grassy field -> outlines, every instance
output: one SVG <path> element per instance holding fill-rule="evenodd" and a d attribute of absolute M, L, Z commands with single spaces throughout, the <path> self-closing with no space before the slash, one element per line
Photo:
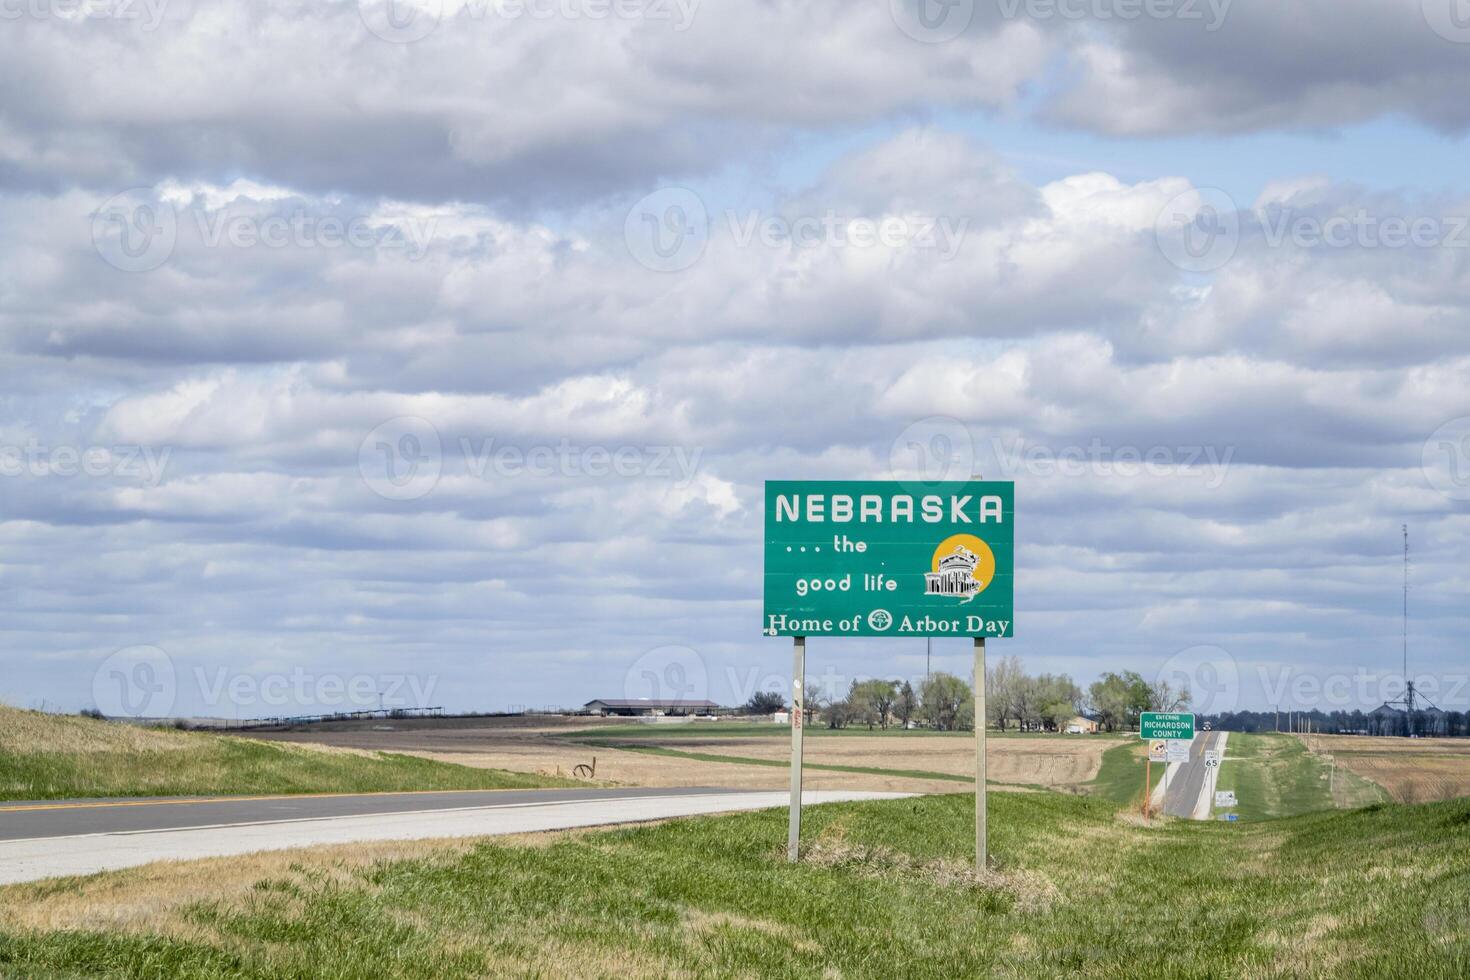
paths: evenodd
<path fill-rule="evenodd" d="M 779 789 L 787 784 L 790 730 L 785 726 L 744 722 L 642 724 L 635 721 L 586 724 L 590 719 L 539 719 L 535 725 L 456 724 L 448 718 L 429 725 L 391 723 L 353 730 L 322 729 L 259 733 L 260 739 L 409 754 L 466 765 L 560 776 L 595 761 L 596 778 L 623 786 L 713 786 L 749 789 Z M 975 765 L 974 732 L 953 733 L 844 730 L 834 735 L 812 727 L 804 745 L 808 788 L 949 793 L 972 783 Z M 1018 735 L 989 733 L 986 741 L 990 781 L 996 786 L 1081 788 L 1095 777 L 1105 749 L 1117 744 L 1117 736 Z"/>
<path fill-rule="evenodd" d="M 1232 810 L 1244 821 L 1296 815 L 1346 806 L 1361 806 L 1382 800 L 1384 796 L 1371 784 L 1341 766 L 1333 775 L 1326 760 L 1308 751 L 1300 738 L 1284 733 L 1231 733 L 1216 789 L 1235 791 L 1240 804 Z"/>
<path fill-rule="evenodd" d="M 973 801 L 962 795 L 810 808 L 806 820 L 807 860 L 797 867 L 784 864 L 785 813 L 777 810 L 618 830 L 454 845 L 404 856 L 361 860 L 302 851 L 259 876 L 203 875 L 186 864 L 0 889 L 0 974 L 31 977 L 204 978 L 376 978 L 386 975 L 433 980 L 490 976 L 1055 977 L 1462 977 L 1470 973 L 1470 801 L 1332 812 L 1251 824 L 1173 821 L 1147 826 L 1103 800 L 1052 793 L 994 794 L 990 821 L 996 869 L 978 878 L 971 874 Z"/>
<path fill-rule="evenodd" d="M 720 737 L 743 738 L 762 737 L 789 738 L 789 726 L 765 722 L 697 722 L 681 723 L 664 721 L 657 723 L 630 722 L 558 732 L 555 737 L 579 740 L 585 739 L 696 738 Z M 847 737 L 876 736 L 900 738 L 951 738 L 974 739 L 974 731 L 936 731 L 928 729 L 871 728 L 864 726 L 833 729 L 814 724 L 806 728 L 805 737 Z M 1055 733 L 1000 731 L 991 730 L 987 734 L 988 739 L 1040 738 L 1045 739 L 1056 738 Z"/>
<path fill-rule="evenodd" d="M 789 769 L 790 760 L 776 760 L 754 757 L 697 752 L 652 745 L 634 745 L 613 741 L 587 740 L 586 744 L 598 747 L 608 747 L 694 761 L 733 764 L 755 765 Z M 818 763 L 807 761 L 804 756 L 802 766 L 803 771 L 810 769 L 819 771 L 842 772 L 922 779 L 934 779 L 973 784 L 975 777 L 934 771 Z M 712 773 L 712 778 L 718 779 L 718 773 Z"/>
<path fill-rule="evenodd" d="M 1355 783 L 1364 783 L 1379 790 L 1377 797 L 1412 803 L 1450 799 L 1470 795 L 1470 740 L 1441 738 L 1419 739 L 1361 736 L 1310 735 L 1300 737 L 1311 751 L 1329 765 L 1335 763 L 1338 795 L 1342 798 L 1345 787 L 1349 795 L 1339 801 L 1350 806 L 1366 794 L 1354 791 Z M 1348 783 L 1340 783 L 1345 772 L 1349 774 Z"/>
<path fill-rule="evenodd" d="M 360 752 L 272 743 L 200 733 L 145 728 L 69 716 L 50 715 L 0 706 L 0 800 L 21 800 L 137 796 L 521 788 L 571 783 L 535 775 L 466 767 L 389 753 Z"/>
<path fill-rule="evenodd" d="M 974 779 L 974 732 L 944 733 L 917 731 L 881 733 L 859 729 L 808 740 L 805 749 L 806 767 L 816 773 L 841 773 L 895 780 L 924 780 L 927 791 L 945 791 L 936 782 L 968 783 Z M 754 726 L 738 724 L 723 729 L 721 723 L 680 725 L 625 725 L 584 729 L 555 739 L 558 743 L 694 762 L 785 768 L 789 761 L 789 730 L 781 726 L 762 726 L 757 737 L 747 734 Z M 1106 748 L 1117 744 L 1116 736 L 1071 736 L 1052 734 L 1001 735 L 993 732 L 986 735 L 989 777 L 992 784 L 1021 787 L 1080 787 L 1094 779 Z M 703 781 L 722 778 L 721 772 L 702 772 Z M 905 788 L 894 783 L 882 788 Z"/>
<path fill-rule="evenodd" d="M 1125 806 L 1140 806 L 1142 802 L 1142 789 L 1146 768 L 1147 743 L 1134 736 L 1125 736 L 1123 741 L 1104 752 L 1099 770 L 1095 778 L 1084 788 L 1088 793 Z M 1165 769 L 1164 765 L 1153 765 L 1151 775 L 1151 788 L 1158 785 L 1162 780 Z"/>

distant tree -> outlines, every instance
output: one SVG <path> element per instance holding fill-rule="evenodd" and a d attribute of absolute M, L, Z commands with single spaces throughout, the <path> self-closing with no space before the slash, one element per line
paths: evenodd
<path fill-rule="evenodd" d="M 1191 695 L 1187 685 L 1176 689 L 1171 687 L 1167 680 L 1160 679 L 1156 684 L 1150 686 L 1148 692 L 1148 706 L 1146 710 L 1166 712 L 1173 712 L 1182 711 L 1191 704 Z"/>
<path fill-rule="evenodd" d="M 1148 709 L 1152 693 L 1148 684 L 1136 672 L 1126 671 L 1121 674 L 1107 672 L 1089 687 L 1089 699 L 1104 728 L 1110 732 L 1124 728 L 1136 727 L 1139 713 Z"/>
<path fill-rule="evenodd" d="M 909 681 L 905 680 L 899 689 L 893 710 L 895 715 L 903 728 L 907 729 L 919 708 L 918 697 Z"/>
<path fill-rule="evenodd" d="M 1063 674 L 1059 675 L 1043 674 L 1038 679 L 1038 695 L 1040 722 L 1043 727 L 1049 727 L 1053 730 L 1060 730 L 1070 718 L 1081 712 L 1084 700 L 1082 691 L 1069 675 Z"/>
<path fill-rule="evenodd" d="M 854 681 L 849 692 L 848 699 L 853 706 L 861 711 L 862 720 L 868 723 L 870 728 L 875 721 L 883 730 L 887 728 L 890 716 L 898 696 L 898 684 L 891 680 L 874 679 L 863 681 Z"/>
<path fill-rule="evenodd" d="M 921 711 L 927 723 L 937 730 L 945 731 L 958 729 L 962 720 L 962 709 L 968 703 L 973 704 L 973 694 L 970 685 L 960 678 L 944 672 L 937 672 L 925 681 L 920 690 Z"/>
<path fill-rule="evenodd" d="M 823 712 L 829 729 L 840 729 L 845 727 L 853 721 L 854 708 L 851 702 L 845 699 L 827 699 Z"/>
<path fill-rule="evenodd" d="M 1019 727 L 1025 730 L 1040 727 L 1042 710 L 1044 705 L 1045 694 L 1039 679 L 1023 674 L 1016 679 L 1014 686 L 1014 711 Z"/>
<path fill-rule="evenodd" d="M 956 716 L 954 728 L 958 730 L 975 730 L 975 721 L 973 692 L 965 695 L 960 704 Z"/>
<path fill-rule="evenodd" d="M 757 715 L 772 714 L 786 708 L 786 703 L 783 697 L 778 693 L 770 691 L 757 691 L 740 709 L 741 713 L 747 715 Z"/>
<path fill-rule="evenodd" d="M 105 720 L 105 715 L 98 709 L 94 707 L 81 709 L 80 714 L 83 717 L 96 720 Z"/>
<path fill-rule="evenodd" d="M 834 699 L 820 687 L 808 687 L 803 701 L 805 717 L 802 721 L 809 726 L 815 723 L 820 716 L 824 716 Z"/>
<path fill-rule="evenodd" d="M 1077 713 L 1075 704 L 1070 702 L 1055 702 L 1045 710 L 1044 715 L 1047 721 L 1055 731 L 1061 731 Z"/>
<path fill-rule="evenodd" d="M 986 700 L 987 720 L 995 724 L 998 730 L 1004 731 L 1007 726 L 1007 721 L 1013 719 L 1020 725 L 1020 710 L 1017 698 L 1023 696 L 1018 687 L 1024 677 L 1019 658 L 1012 655 L 1000 658 L 992 669 L 987 670 L 986 683 Z"/>
<path fill-rule="evenodd" d="M 986 675 L 986 706 L 988 721 L 1002 731 L 1012 723 L 1023 729 L 1054 729 L 1059 727 L 1052 709 L 1059 704 L 1071 705 L 1067 718 L 1083 710 L 1084 694 L 1070 676 L 1046 674 L 1035 676 L 1026 674 L 1019 658 L 1013 655 L 999 659 Z"/>

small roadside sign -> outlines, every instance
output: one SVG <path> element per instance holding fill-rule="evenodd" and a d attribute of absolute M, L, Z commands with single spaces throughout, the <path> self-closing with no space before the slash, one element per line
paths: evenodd
<path fill-rule="evenodd" d="M 1234 791 L 1215 791 L 1215 807 L 1233 807 L 1237 805 L 1237 800 Z"/>
<path fill-rule="evenodd" d="M 1167 762 L 1167 741 L 1162 739 L 1150 740 L 1148 756 L 1150 762 Z"/>
<path fill-rule="evenodd" d="M 1218 768 L 1220 764 L 1220 755 L 1218 751 L 1212 750 L 1207 750 L 1204 754 L 1204 764 L 1207 769 L 1211 769 Z"/>
<path fill-rule="evenodd" d="M 1167 763 L 1188 763 L 1190 756 L 1192 740 L 1177 739 L 1170 739 L 1166 742 Z"/>
<path fill-rule="evenodd" d="M 1146 712 L 1140 714 L 1140 737 L 1146 739 L 1192 739 L 1195 735 L 1195 717 L 1194 713 Z"/>

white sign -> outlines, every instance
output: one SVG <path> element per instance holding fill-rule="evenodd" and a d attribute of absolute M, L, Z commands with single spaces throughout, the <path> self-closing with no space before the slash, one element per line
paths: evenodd
<path fill-rule="evenodd" d="M 1149 741 L 1148 759 L 1152 762 L 1167 762 L 1167 747 L 1166 740 L 1160 739 L 1154 739 Z"/>
<path fill-rule="evenodd" d="M 1190 756 L 1190 748 L 1193 740 L 1183 739 L 1169 739 L 1167 743 L 1166 755 L 1168 763 L 1188 763 Z"/>
<path fill-rule="evenodd" d="M 1220 764 L 1220 755 L 1218 751 L 1212 750 L 1207 750 L 1204 754 L 1204 764 L 1208 769 L 1218 768 Z"/>
<path fill-rule="evenodd" d="M 1234 791 L 1216 791 L 1215 796 L 1215 807 L 1232 807 L 1238 805 Z"/>

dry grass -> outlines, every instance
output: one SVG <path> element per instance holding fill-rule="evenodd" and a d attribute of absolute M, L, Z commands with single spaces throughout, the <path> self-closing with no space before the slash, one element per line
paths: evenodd
<path fill-rule="evenodd" d="M 804 757 L 811 763 L 848 766 L 921 770 L 967 776 L 975 772 L 975 748 L 972 739 L 946 736 L 904 736 L 900 742 L 889 736 L 852 735 L 807 740 Z M 993 782 L 1051 787 L 1074 786 L 1091 781 L 1097 774 L 1104 751 L 1117 743 L 1098 739 L 1060 736 L 1029 738 L 994 738 L 987 741 L 988 778 Z M 787 757 L 790 749 L 783 739 L 758 738 L 680 739 L 672 733 L 670 739 L 658 739 L 655 744 L 702 753 L 780 760 Z"/>
<path fill-rule="evenodd" d="M 478 838 L 444 838 L 404 841 L 369 842 L 252 853 L 247 855 L 186 861 L 165 861 L 108 873 L 0 887 L 0 930 L 34 930 L 97 929 L 177 935 L 197 935 L 199 929 L 182 914 L 187 907 L 204 902 L 242 903 L 256 888 L 256 882 L 271 879 L 348 880 L 358 870 L 404 859 L 426 859 L 447 862 L 477 846 Z M 603 828 L 582 828 L 573 830 L 504 835 L 493 838 L 499 847 L 546 848 L 560 841 L 598 833 Z M 624 825 L 624 829 L 656 826 L 667 821 L 648 821 Z"/>
<path fill-rule="evenodd" d="M 196 913 L 202 907 L 236 914 L 255 905 L 265 884 L 275 901 L 296 892 L 296 903 L 329 884 L 374 891 L 365 878 L 374 868 L 405 860 L 420 860 L 446 868 L 482 842 L 475 839 L 448 839 L 350 844 L 184 862 L 163 862 L 117 872 L 0 888 L 0 932 L 102 931 L 170 939 L 244 951 L 253 945 Z M 593 951 L 555 935 L 558 922 L 546 920 L 544 934 L 523 938 L 531 949 L 504 954 L 484 949 L 483 935 L 464 932 L 418 914 L 403 913 L 402 922 L 438 937 L 441 950 L 472 949 L 493 958 L 491 975 L 539 975 L 581 978 L 623 977 L 636 979 L 693 976 L 650 954 L 635 963 Z M 599 833 L 601 828 L 496 836 L 496 847 L 545 849 L 567 839 Z M 721 928 L 749 928 L 752 924 L 691 915 L 687 925 L 691 931 L 717 932 Z M 651 821 L 627 827 L 655 826 L 665 821 Z"/>
<path fill-rule="evenodd" d="M 469 838 L 356 844 L 291 851 L 263 852 L 241 856 L 182 862 L 162 862 L 101 875 L 43 881 L 0 889 L 0 929 L 51 930 L 93 928 L 134 932 L 195 933 L 195 929 L 179 913 L 185 907 L 201 901 L 228 901 L 246 898 L 258 880 L 306 873 L 335 876 L 382 861 L 463 853 L 475 843 Z"/>
<path fill-rule="evenodd" d="M 1431 802 L 1470 796 L 1470 741 L 1439 739 L 1416 739 L 1364 736 L 1307 735 L 1301 736 L 1310 751 L 1319 755 L 1329 755 L 1335 759 L 1340 771 L 1344 769 L 1380 787 L 1395 801 L 1409 803 Z"/>
<path fill-rule="evenodd" d="M 410 751 L 404 754 L 468 766 L 538 773 L 550 776 L 569 775 L 574 764 L 596 760 L 596 777 L 599 782 L 607 781 L 620 785 L 651 787 L 709 787 L 778 790 L 789 786 L 789 770 L 767 766 L 717 763 L 601 747 L 591 748 L 558 742 L 543 746 L 521 747 L 481 753 L 443 753 Z M 807 790 L 843 789 L 903 792 L 944 793 L 969 791 L 965 784 L 950 781 L 855 773 L 834 772 L 805 768 L 802 783 Z M 816 761 L 808 750 L 807 761 Z"/>
<path fill-rule="evenodd" d="M 0 961 L 39 976 L 112 975 L 132 977 L 273 976 L 360 978 L 411 974 L 423 980 L 493 976 L 872 976 L 1462 977 L 1470 960 L 1470 880 L 1463 842 L 1470 811 L 1464 803 L 1317 814 L 1251 825 L 1167 821 L 1138 828 L 1098 800 L 1043 793 L 992 797 L 993 868 L 976 876 L 967 859 L 974 811 L 955 796 L 813 808 L 802 865 L 783 860 L 784 814 L 767 812 L 670 822 L 656 829 L 578 832 L 498 841 L 390 844 L 156 868 L 0 891 Z"/>
<path fill-rule="evenodd" d="M 570 776 L 577 765 L 596 761 L 596 779 L 626 785 L 661 787 L 712 786 L 747 789 L 780 789 L 787 785 L 788 773 L 780 768 L 685 759 L 581 744 L 558 736 L 586 725 L 558 725 L 541 718 L 539 724 L 494 726 L 475 719 L 458 728 L 446 722 L 434 727 L 375 731 L 366 729 L 277 733 L 262 736 L 275 741 L 332 745 L 409 754 L 444 762 L 552 776 Z M 974 742 L 966 737 L 907 735 L 901 737 L 847 735 L 807 739 L 805 749 L 806 763 L 885 769 L 919 770 L 966 776 L 974 773 Z M 1044 738 L 994 738 L 987 741 L 990 782 L 1015 786 L 1076 787 L 1096 777 L 1104 752 L 1117 743 L 1108 739 L 1060 736 Z M 669 725 L 667 734 L 639 737 L 636 745 L 784 762 L 789 756 L 789 742 L 783 737 L 690 736 L 677 725 Z M 806 770 L 803 784 L 810 789 L 846 789 L 946 793 L 968 791 L 964 783 L 894 775 Z M 608 723 L 605 719 L 568 719 L 572 721 Z"/>
<path fill-rule="evenodd" d="M 977 871 L 971 863 L 948 858 L 921 860 L 896 849 L 879 844 L 857 843 L 850 840 L 844 823 L 840 821 L 828 826 L 804 851 L 802 860 L 811 865 L 839 868 L 858 877 L 899 878 L 926 883 L 940 888 L 973 890 L 990 893 L 1007 899 L 1015 911 L 1028 914 L 1045 913 L 1061 896 L 1061 892 L 1051 880 L 1039 872 L 1018 869 Z"/>
<path fill-rule="evenodd" d="M 199 747 L 198 735 L 164 727 L 147 727 L 124 722 L 102 722 L 84 717 L 43 713 L 0 704 L 0 752 L 19 756 L 41 753 L 63 753 L 81 755 L 104 752 L 146 753 L 171 752 L 186 753 Z M 282 747 L 288 751 L 296 751 L 370 757 L 372 752 L 352 747 L 303 742 Z M 211 736 L 226 739 L 231 736 Z"/>
<path fill-rule="evenodd" d="M 317 792 L 378 792 L 402 790 L 516 788 L 559 784 L 520 773 L 493 772 L 374 752 L 363 747 L 302 743 L 270 743 L 244 737 L 141 726 L 74 716 L 50 714 L 0 706 L 0 799 L 12 800 L 171 795 L 214 795 Z"/>
<path fill-rule="evenodd" d="M 145 728 L 129 724 L 100 724 L 94 720 L 78 717 L 47 714 L 0 705 L 0 752 L 18 755 L 57 752 L 82 754 L 108 751 L 153 752 L 188 751 L 196 743 L 187 733 L 164 729 Z"/>

